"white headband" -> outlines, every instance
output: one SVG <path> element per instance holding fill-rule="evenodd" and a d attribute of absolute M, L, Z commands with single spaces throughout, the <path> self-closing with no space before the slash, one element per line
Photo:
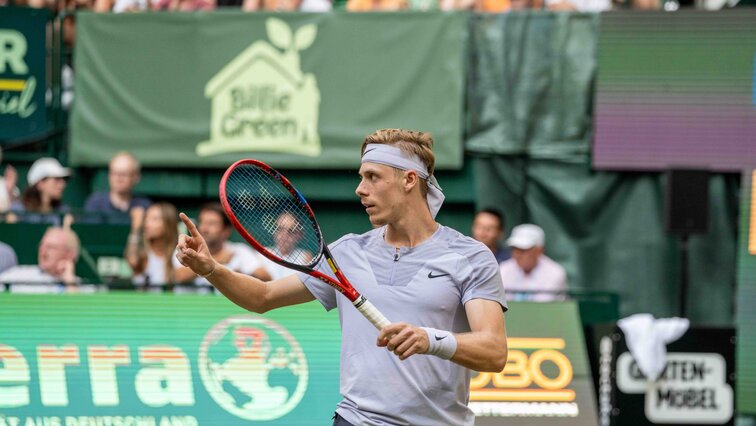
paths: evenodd
<path fill-rule="evenodd" d="M 405 153 L 398 148 L 384 144 L 369 144 L 366 147 L 360 163 L 368 162 L 385 165 L 402 170 L 414 170 L 420 178 L 426 179 L 428 184 L 427 203 L 433 218 L 435 218 L 445 198 L 441 189 L 435 177 L 429 173 L 423 162 L 415 155 Z"/>

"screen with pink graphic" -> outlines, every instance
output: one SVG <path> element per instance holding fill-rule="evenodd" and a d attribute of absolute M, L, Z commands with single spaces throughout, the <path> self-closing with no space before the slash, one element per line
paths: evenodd
<path fill-rule="evenodd" d="M 756 8 L 718 12 L 690 11 L 647 13 L 615 13 L 602 15 L 595 103 L 595 133 L 593 151 L 594 168 L 612 170 L 662 170 L 672 167 L 702 168 L 717 171 L 739 171 L 756 163 Z"/>

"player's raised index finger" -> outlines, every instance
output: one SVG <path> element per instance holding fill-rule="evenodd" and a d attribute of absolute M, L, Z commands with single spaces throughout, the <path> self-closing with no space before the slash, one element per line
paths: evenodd
<path fill-rule="evenodd" d="M 192 236 L 196 237 L 200 236 L 200 234 L 197 228 L 193 222 L 189 219 L 187 215 L 182 212 L 179 215 L 179 217 L 186 226 Z"/>

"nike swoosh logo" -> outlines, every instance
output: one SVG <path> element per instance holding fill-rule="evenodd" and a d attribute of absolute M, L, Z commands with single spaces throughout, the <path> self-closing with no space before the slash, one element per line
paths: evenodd
<path fill-rule="evenodd" d="M 449 273 L 441 274 L 434 275 L 432 271 L 430 273 L 429 271 L 428 278 L 432 279 L 444 276 L 448 276 L 450 275 Z"/>
<path fill-rule="evenodd" d="M 448 336 L 445 335 L 440 337 L 436 335 L 434 335 L 436 341 L 438 341 L 442 340 Z"/>

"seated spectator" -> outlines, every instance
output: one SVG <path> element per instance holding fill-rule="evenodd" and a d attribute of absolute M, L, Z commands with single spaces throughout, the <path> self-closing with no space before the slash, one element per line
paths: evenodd
<path fill-rule="evenodd" d="M 544 9 L 544 0 L 510 0 L 510 6 L 511 10 L 516 10 L 537 9 Z"/>
<path fill-rule="evenodd" d="M 10 209 L 13 202 L 19 195 L 19 191 L 16 185 L 17 183 L 17 173 L 14 167 L 10 165 L 6 165 L 3 175 L 0 179 L 0 212 L 6 212 Z M 2 150 L 0 147 L 0 165 L 2 162 Z"/>
<path fill-rule="evenodd" d="M 186 12 L 193 11 L 208 11 L 216 9 L 216 0 L 179 0 L 174 10 L 182 11 Z"/>
<path fill-rule="evenodd" d="M 198 227 L 204 238 L 210 252 L 214 259 L 231 270 L 256 277 L 265 281 L 269 281 L 271 277 L 263 265 L 264 257 L 245 244 L 229 242 L 233 229 L 231 223 L 225 214 L 221 204 L 217 202 L 204 204 L 200 209 Z M 175 272 L 176 282 L 184 282 L 190 280 L 197 288 L 206 290 L 201 292 L 206 292 L 213 288 L 207 279 L 197 276 L 190 268 L 182 266 L 174 255 L 172 259 Z"/>
<path fill-rule="evenodd" d="M 96 12 L 109 12 L 111 11 L 115 13 L 148 11 L 150 8 L 150 0 L 95 0 L 93 10 Z"/>
<path fill-rule="evenodd" d="M 50 223 L 56 226 L 61 226 L 59 213 L 69 213 L 70 208 L 61 202 L 67 183 L 66 179 L 71 175 L 70 169 L 62 167 L 55 158 L 40 158 L 33 163 L 27 174 L 27 187 L 19 199 L 11 205 L 11 212 L 23 214 L 23 221 L 39 223 Z"/>
<path fill-rule="evenodd" d="M 214 10 L 216 7 L 216 0 L 153 0 L 151 4 L 151 9 L 161 11 L 189 11 Z"/>
<path fill-rule="evenodd" d="M 114 155 L 109 162 L 108 175 L 109 191 L 96 192 L 89 196 L 85 203 L 85 210 L 89 212 L 112 213 L 127 213 L 134 207 L 148 208 L 151 203 L 147 198 L 134 196 L 133 190 L 140 180 L 140 164 L 134 156 L 127 152 L 121 152 Z"/>
<path fill-rule="evenodd" d="M 274 237 L 275 247 L 265 247 L 271 252 L 283 259 L 298 264 L 305 264 L 312 259 L 313 254 L 299 247 L 298 246 L 303 236 L 303 231 L 302 226 L 292 214 L 288 213 L 282 213 L 276 221 L 276 227 L 274 233 Z M 265 267 L 270 274 L 272 279 L 277 279 L 291 275 L 294 271 L 271 261 L 265 258 Z"/>
<path fill-rule="evenodd" d="M 172 263 L 173 252 L 178 242 L 178 228 L 176 208 L 172 204 L 165 202 L 159 202 L 151 205 L 146 211 L 139 206 L 131 210 L 132 222 L 132 228 L 129 236 L 125 253 L 125 257 L 134 275 L 133 282 L 136 286 L 153 290 L 161 290 L 164 286 L 172 284 L 174 280 L 173 261 Z"/>
<path fill-rule="evenodd" d="M 486 245 L 493 253 L 498 263 L 502 263 L 511 257 L 509 251 L 501 246 L 501 241 L 505 230 L 504 217 L 499 211 L 491 208 L 481 209 L 475 216 L 472 227 L 472 237 Z"/>
<path fill-rule="evenodd" d="M 512 258 L 504 262 L 500 266 L 501 276 L 508 300 L 525 300 L 542 302 L 564 300 L 567 287 L 565 269 L 544 254 L 544 231 L 539 227 L 532 224 L 525 224 L 514 227 L 507 243 L 512 252 Z"/>
<path fill-rule="evenodd" d="M 246 11 L 259 10 L 274 12 L 291 12 L 295 11 L 312 12 L 326 12 L 332 10 L 332 5 L 330 0 L 253 0 L 249 1 L 245 0 L 241 7 Z"/>
<path fill-rule="evenodd" d="M 510 0 L 475 0 L 474 6 L 475 12 L 492 13 L 499 13 L 507 11 L 512 8 L 512 4 Z"/>
<path fill-rule="evenodd" d="M 405 10 L 409 8 L 408 0 L 348 0 L 346 4 L 346 10 L 352 12 L 381 11 L 392 11 Z"/>
<path fill-rule="evenodd" d="M 438 8 L 443 11 L 466 10 L 470 10 L 474 8 L 475 4 L 475 0 L 438 0 Z M 417 10 L 415 4 L 411 3 L 410 6 L 413 9 Z"/>
<path fill-rule="evenodd" d="M 548 10 L 557 11 L 598 12 L 611 10 L 612 5 L 610 0 L 546 0 L 545 4 Z"/>
<path fill-rule="evenodd" d="M 38 251 L 38 265 L 22 265 L 13 267 L 0 274 L 0 283 L 11 284 L 11 292 L 40 292 L 47 293 L 51 292 L 76 291 L 81 279 L 75 275 L 75 266 L 80 250 L 80 244 L 79 239 L 73 231 L 67 228 L 51 227 L 45 233 L 40 243 Z"/>
<path fill-rule="evenodd" d="M 12 247 L 0 241 L 0 273 L 1 273 L 17 265 L 17 257 L 15 252 Z"/>

